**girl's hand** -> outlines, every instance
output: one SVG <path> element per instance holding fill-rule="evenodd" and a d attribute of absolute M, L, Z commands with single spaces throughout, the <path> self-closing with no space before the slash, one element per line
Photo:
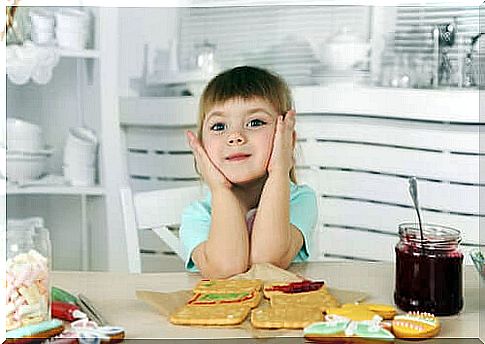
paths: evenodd
<path fill-rule="evenodd" d="M 195 158 L 196 162 L 197 168 L 201 174 L 204 181 L 208 184 L 209 188 L 213 191 L 221 187 L 230 189 L 232 186 L 232 184 L 223 174 L 212 162 L 207 154 L 207 153 L 199 140 L 193 132 L 189 130 L 186 133 L 189 145 L 191 148 Z"/>
<path fill-rule="evenodd" d="M 269 174 L 280 173 L 288 174 L 294 164 L 293 152 L 294 148 L 294 132 L 296 111 L 292 110 L 289 110 L 284 117 L 282 116 L 278 116 L 277 120 L 275 136 L 274 136 L 272 152 L 267 169 Z"/>

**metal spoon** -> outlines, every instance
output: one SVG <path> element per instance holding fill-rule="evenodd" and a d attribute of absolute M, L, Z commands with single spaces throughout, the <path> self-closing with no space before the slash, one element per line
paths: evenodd
<path fill-rule="evenodd" d="M 418 198 L 417 181 L 415 177 L 410 177 L 408 181 L 409 183 L 409 191 L 415 207 L 417 213 L 419 224 L 420 233 L 421 237 L 421 242 L 423 248 L 423 244 L 424 238 L 422 225 L 421 214 L 419 206 Z"/>

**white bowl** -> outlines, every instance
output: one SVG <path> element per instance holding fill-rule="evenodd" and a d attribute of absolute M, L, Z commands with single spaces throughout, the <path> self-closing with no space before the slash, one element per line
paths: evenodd
<path fill-rule="evenodd" d="M 65 48 L 77 50 L 82 50 L 86 47 L 87 41 L 87 32 L 71 32 L 63 31 L 56 29 L 56 37 L 58 46 Z"/>
<path fill-rule="evenodd" d="M 44 149 L 44 141 L 41 127 L 32 123 L 15 118 L 7 118 L 7 149 L 11 151 L 24 151 L 33 152 L 38 151 Z"/>
<path fill-rule="evenodd" d="M 55 13 L 56 25 L 58 27 L 66 28 L 87 26 L 89 23 L 89 13 L 80 10 L 72 9 L 63 9 Z"/>
<path fill-rule="evenodd" d="M 38 155 L 16 154 L 18 153 L 11 154 L 7 152 L 6 160 L 7 166 L 7 170 L 6 172 L 8 180 L 14 182 L 23 182 L 40 178 L 45 172 L 46 168 L 47 158 L 49 156 L 43 155 Z"/>
<path fill-rule="evenodd" d="M 44 10 L 38 9 L 40 10 L 32 10 L 29 14 L 32 25 L 32 30 L 51 31 L 53 31 L 55 20 L 54 16 L 49 12 Z"/>
<path fill-rule="evenodd" d="M 32 30 L 31 35 L 32 41 L 38 45 L 52 45 L 55 43 L 54 32 L 44 31 L 40 31 Z"/>

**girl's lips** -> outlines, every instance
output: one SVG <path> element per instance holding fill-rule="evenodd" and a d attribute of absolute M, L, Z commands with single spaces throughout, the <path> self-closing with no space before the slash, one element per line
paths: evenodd
<path fill-rule="evenodd" d="M 232 155 L 226 158 L 226 160 L 231 161 L 239 161 L 247 159 L 247 158 L 251 156 L 247 154 L 234 154 L 236 155 Z"/>

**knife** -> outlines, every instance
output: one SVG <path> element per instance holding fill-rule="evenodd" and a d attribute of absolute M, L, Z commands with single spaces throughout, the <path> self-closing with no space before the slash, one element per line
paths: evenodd
<path fill-rule="evenodd" d="M 78 294 L 78 298 L 79 302 L 77 303 L 81 310 L 86 313 L 91 320 L 95 321 L 99 326 L 103 326 L 108 325 L 106 321 L 101 315 L 94 305 L 86 296 L 82 294 Z"/>

